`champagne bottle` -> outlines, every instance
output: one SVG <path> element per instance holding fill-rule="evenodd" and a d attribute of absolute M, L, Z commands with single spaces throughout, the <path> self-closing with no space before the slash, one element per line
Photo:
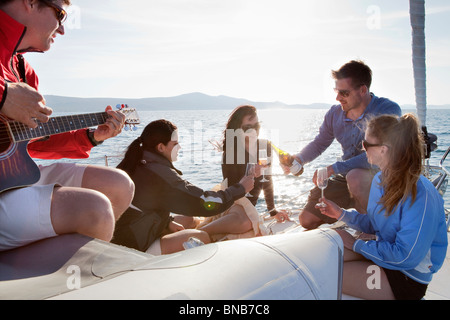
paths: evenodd
<path fill-rule="evenodd" d="M 292 156 L 287 152 L 280 149 L 273 144 L 271 144 L 273 148 L 277 151 L 279 158 L 280 164 L 281 164 L 290 168 L 290 172 L 295 176 L 299 176 L 303 173 L 304 169 L 302 165 Z"/>

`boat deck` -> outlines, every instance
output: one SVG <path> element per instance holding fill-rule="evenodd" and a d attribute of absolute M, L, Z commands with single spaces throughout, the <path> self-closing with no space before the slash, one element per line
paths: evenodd
<path fill-rule="evenodd" d="M 445 261 L 442 267 L 433 277 L 433 279 L 428 288 L 425 298 L 427 300 L 450 300 L 450 246 L 448 246 Z M 448 233 L 448 239 L 450 244 L 450 233 Z"/>

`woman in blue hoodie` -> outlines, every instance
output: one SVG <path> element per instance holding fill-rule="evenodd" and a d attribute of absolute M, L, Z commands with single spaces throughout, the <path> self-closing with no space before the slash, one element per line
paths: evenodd
<path fill-rule="evenodd" d="M 345 231 L 339 231 L 345 245 L 343 293 L 366 299 L 422 299 L 433 274 L 439 270 L 444 261 L 447 249 L 447 233 L 443 200 L 431 182 L 421 174 L 424 143 L 417 119 L 413 114 L 406 114 L 400 118 L 393 116 L 382 116 L 372 119 L 368 125 L 363 145 L 370 163 L 379 167 L 381 171 L 374 177 L 370 192 L 367 214 L 360 214 L 355 209 L 347 210 L 341 209 L 334 203 L 325 199 L 326 207 L 321 209 L 322 213 L 345 222 L 351 227 L 364 233 L 374 235 L 375 239 L 367 241 L 355 238 Z"/>

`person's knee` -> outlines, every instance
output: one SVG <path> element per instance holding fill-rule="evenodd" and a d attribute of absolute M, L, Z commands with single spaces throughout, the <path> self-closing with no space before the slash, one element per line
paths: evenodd
<path fill-rule="evenodd" d="M 241 224 L 242 230 L 244 230 L 248 231 L 252 229 L 252 223 L 250 219 L 246 216 L 241 220 Z"/>
<path fill-rule="evenodd" d="M 112 238 L 115 225 L 115 219 L 111 203 L 105 195 L 99 192 L 91 190 L 88 196 L 84 197 L 82 202 L 75 213 L 76 216 L 71 221 L 74 221 L 75 232 L 91 237 L 103 240 L 109 242 Z M 71 223 L 68 220 L 66 223 Z"/>
<path fill-rule="evenodd" d="M 348 188 L 351 194 L 355 194 L 356 191 L 357 193 L 361 185 L 360 172 L 358 169 L 354 169 L 354 170 L 349 171 L 346 176 L 346 177 Z"/>
<path fill-rule="evenodd" d="M 185 216 L 181 215 L 175 215 L 174 217 L 174 221 L 180 224 L 186 229 L 194 229 L 197 227 L 198 221 L 196 217 Z"/>
<path fill-rule="evenodd" d="M 348 189 L 350 194 L 354 199 L 355 203 L 355 208 L 362 213 L 366 210 L 372 181 L 373 175 L 369 170 L 359 169 L 353 169 L 348 173 L 346 177 Z"/>
<path fill-rule="evenodd" d="M 125 171 L 118 169 L 114 171 L 111 184 L 118 187 L 113 189 L 112 194 L 113 192 L 112 199 L 115 203 L 115 206 L 118 207 L 122 214 L 127 209 L 132 201 L 134 196 L 135 190 L 135 186 L 133 181 Z"/>
<path fill-rule="evenodd" d="M 133 181 L 125 171 L 113 168 L 107 168 L 92 166 L 86 167 L 85 174 L 84 174 L 82 187 L 98 191 L 104 194 L 110 201 L 113 207 L 116 220 L 118 220 L 123 213 L 130 205 L 134 196 L 135 186 Z"/>
<path fill-rule="evenodd" d="M 207 244 L 211 243 L 211 239 L 208 233 L 202 230 L 195 230 L 198 231 L 194 236 L 195 237 L 202 241 L 203 243 Z"/>
<path fill-rule="evenodd" d="M 114 229 L 115 225 L 115 219 L 113 214 L 100 213 L 96 213 L 90 220 L 90 227 L 92 230 L 91 236 L 98 239 L 110 242 L 113 236 Z"/>
<path fill-rule="evenodd" d="M 299 214 L 299 222 L 303 228 L 310 230 L 318 228 L 323 222 L 322 220 L 321 220 L 313 214 L 308 211 L 304 210 Z"/>
<path fill-rule="evenodd" d="M 113 234 L 115 226 L 115 221 L 116 221 L 111 203 L 107 197 L 100 193 L 98 193 L 94 204 L 89 208 L 84 215 L 83 220 L 83 229 L 88 231 L 92 237 L 100 239 L 106 241 L 111 241 Z"/>
<path fill-rule="evenodd" d="M 71 188 L 59 187 L 54 190 L 52 197 L 52 201 L 50 214 L 53 228 L 57 234 L 78 233 L 91 237 L 101 239 L 107 241 L 111 240 L 115 224 L 114 212 L 110 200 L 102 193 L 98 191 L 82 188 Z"/>
<path fill-rule="evenodd" d="M 252 229 L 252 223 L 244 209 L 243 208 L 240 210 L 235 211 L 235 212 L 237 219 L 238 222 L 241 227 L 242 230 L 246 230 L 242 232 L 244 232 L 249 230 Z"/>
<path fill-rule="evenodd" d="M 349 171 L 346 176 L 347 184 L 349 191 L 352 195 L 356 195 L 365 194 L 370 188 L 371 183 L 373 176 L 369 170 L 363 169 L 354 169 Z"/>
<path fill-rule="evenodd" d="M 135 190 L 135 185 L 133 181 L 127 173 L 121 170 L 117 170 L 118 179 L 121 186 L 123 190 L 122 191 L 126 193 L 124 200 L 125 203 L 130 204 L 134 196 Z"/>

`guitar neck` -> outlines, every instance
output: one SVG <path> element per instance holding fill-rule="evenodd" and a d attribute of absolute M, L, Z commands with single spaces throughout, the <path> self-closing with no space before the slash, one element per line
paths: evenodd
<path fill-rule="evenodd" d="M 100 112 L 98 113 L 93 113 L 77 115 L 61 116 L 50 118 L 48 122 L 45 123 L 35 120 L 38 126 L 33 129 L 23 124 L 16 121 L 8 121 L 13 137 L 16 142 L 27 141 L 37 138 L 63 133 L 75 130 L 97 126 L 106 122 L 107 118 L 109 117 L 106 112 Z"/>

